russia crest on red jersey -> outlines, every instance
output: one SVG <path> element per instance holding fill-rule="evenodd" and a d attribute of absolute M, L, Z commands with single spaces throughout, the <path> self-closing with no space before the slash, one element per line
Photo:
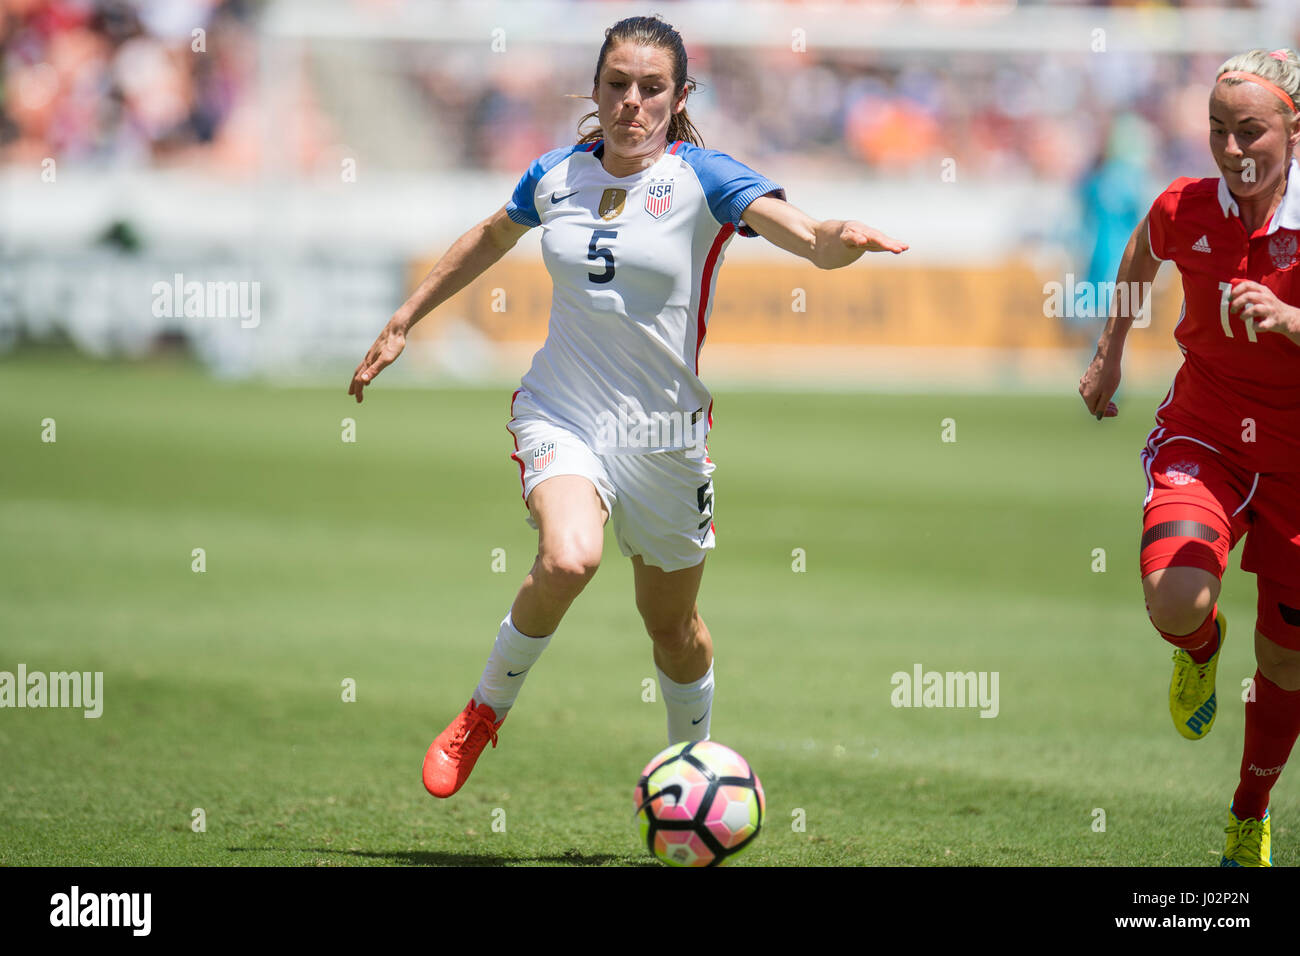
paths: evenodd
<path fill-rule="evenodd" d="M 670 209 L 672 200 L 673 186 L 673 180 L 659 180 L 650 182 L 647 188 L 647 195 L 645 203 L 645 209 L 653 218 L 658 219 Z"/>
<path fill-rule="evenodd" d="M 1286 270 L 1294 266 L 1297 260 L 1297 241 L 1293 232 L 1280 230 L 1269 239 L 1269 250 L 1274 266 L 1279 270 Z"/>

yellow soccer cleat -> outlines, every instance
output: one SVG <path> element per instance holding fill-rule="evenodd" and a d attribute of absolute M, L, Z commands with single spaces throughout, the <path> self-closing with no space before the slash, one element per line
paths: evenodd
<path fill-rule="evenodd" d="M 1269 812 L 1265 811 L 1263 819 L 1254 818 L 1238 819 L 1230 808 L 1230 825 L 1224 829 L 1227 836 L 1225 850 L 1220 862 L 1220 867 L 1272 867 Z"/>
<path fill-rule="evenodd" d="M 1213 726 L 1217 709 L 1215 678 L 1219 658 L 1226 639 L 1226 620 L 1221 610 L 1215 619 L 1219 635 L 1219 646 L 1212 657 L 1204 663 L 1196 663 L 1185 650 L 1177 649 L 1173 656 L 1174 666 L 1169 695 L 1170 714 L 1179 733 L 1187 739 L 1198 740 L 1206 736 Z"/>

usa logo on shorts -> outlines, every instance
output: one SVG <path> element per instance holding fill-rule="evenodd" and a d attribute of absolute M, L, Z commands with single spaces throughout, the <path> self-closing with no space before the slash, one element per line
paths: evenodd
<path fill-rule="evenodd" d="M 555 454 L 555 443 L 545 443 L 538 448 L 533 454 L 533 468 L 535 472 L 539 472 L 543 470 L 554 460 Z"/>
<path fill-rule="evenodd" d="M 653 218 L 657 219 L 663 216 L 671 208 L 673 185 L 673 180 L 662 180 L 660 181 L 652 181 L 647 188 L 647 197 L 645 203 L 645 209 Z"/>
<path fill-rule="evenodd" d="M 1172 484 L 1181 486 L 1195 482 L 1199 473 L 1199 467 L 1196 463 L 1184 461 L 1175 463 L 1169 466 L 1165 473 L 1166 477 Z"/>

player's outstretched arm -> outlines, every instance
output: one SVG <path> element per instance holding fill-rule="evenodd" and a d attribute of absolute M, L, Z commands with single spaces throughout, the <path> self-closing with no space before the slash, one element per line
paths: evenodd
<path fill-rule="evenodd" d="M 886 251 L 898 254 L 907 250 L 909 246 L 857 221 L 828 220 L 819 222 L 784 200 L 768 195 L 754 200 L 744 211 L 742 220 L 764 238 L 781 248 L 807 259 L 821 269 L 839 268 L 853 263 L 866 252 Z"/>
<path fill-rule="evenodd" d="M 382 370 L 395 361 L 404 348 L 406 335 L 414 324 L 443 302 L 464 288 L 503 256 L 529 228 L 510 220 L 504 206 L 461 236 L 438 261 L 407 301 L 396 311 L 354 372 L 348 391 L 360 404 L 364 390 Z"/>
<path fill-rule="evenodd" d="M 1117 415 L 1119 409 L 1111 400 L 1120 383 L 1122 354 L 1127 335 L 1137 315 L 1142 314 L 1146 305 L 1147 292 L 1158 271 L 1161 260 L 1155 257 L 1149 244 L 1148 221 L 1145 215 L 1135 229 L 1128 243 L 1117 274 L 1116 287 L 1133 290 L 1132 294 L 1112 297 L 1108 323 L 1101 333 L 1094 358 L 1080 380 L 1079 392 L 1088 410 L 1099 420 Z"/>

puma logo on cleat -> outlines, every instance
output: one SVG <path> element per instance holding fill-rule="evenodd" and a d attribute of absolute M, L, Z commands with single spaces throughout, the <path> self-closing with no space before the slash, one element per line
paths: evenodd
<path fill-rule="evenodd" d="M 1185 724 L 1189 729 L 1198 734 L 1202 732 L 1202 728 L 1212 720 L 1217 710 L 1217 693 L 1212 695 L 1202 706 L 1195 711 Z"/>

